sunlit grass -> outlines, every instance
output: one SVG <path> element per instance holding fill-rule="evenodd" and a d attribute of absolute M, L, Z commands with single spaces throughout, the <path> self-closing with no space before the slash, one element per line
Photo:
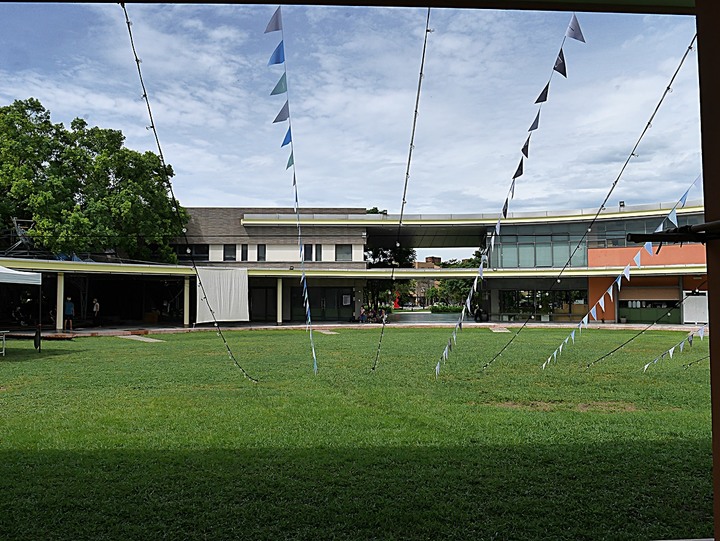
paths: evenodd
<path fill-rule="evenodd" d="M 314 376 L 308 338 L 303 330 L 233 331 L 225 334 L 241 365 L 261 383 L 249 383 L 232 364 L 215 333 L 158 335 L 159 344 L 109 337 L 45 343 L 39 355 L 29 342 L 9 341 L 8 354 L 0 363 L 0 539 L 583 539 L 634 540 L 709 536 L 712 530 L 709 372 L 707 360 L 686 369 L 683 365 L 707 355 L 707 339 L 643 372 L 643 365 L 682 339 L 684 333 L 650 332 L 587 371 L 586 365 L 632 336 L 634 332 L 589 330 L 545 371 L 540 366 L 567 335 L 567 330 L 527 330 L 486 370 L 481 369 L 511 336 L 482 329 L 465 329 L 436 381 L 434 367 L 451 332 L 447 329 L 387 328 L 378 370 L 370 372 L 379 336 L 377 329 L 341 329 L 331 336 L 315 332 L 320 373 Z"/>

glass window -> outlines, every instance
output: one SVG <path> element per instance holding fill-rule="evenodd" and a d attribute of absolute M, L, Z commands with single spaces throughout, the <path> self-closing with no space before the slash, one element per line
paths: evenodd
<path fill-rule="evenodd" d="M 548 244 L 537 244 L 535 248 L 536 266 L 539 267 L 551 267 L 553 263 L 552 252 L 552 248 L 551 244 L 547 243 Z"/>
<path fill-rule="evenodd" d="M 248 261 L 248 244 L 242 244 L 241 247 L 241 261 Z"/>
<path fill-rule="evenodd" d="M 535 249 L 534 245 L 530 244 L 524 245 L 518 245 L 519 253 L 519 268 L 531 268 L 535 267 Z"/>
<path fill-rule="evenodd" d="M 587 266 L 587 251 L 585 247 L 581 245 L 577 250 L 573 256 L 571 262 L 571 266 L 576 267 L 583 267 Z"/>
<path fill-rule="evenodd" d="M 303 261 L 308 262 L 313 260 L 313 245 L 311 244 L 304 244 L 303 249 L 304 247 L 303 256 Z"/>
<path fill-rule="evenodd" d="M 322 244 L 316 244 L 315 247 L 315 261 L 322 261 Z"/>
<path fill-rule="evenodd" d="M 335 244 L 335 261 L 352 261 L 352 244 Z"/>
<path fill-rule="evenodd" d="M 512 244 L 510 245 L 501 245 L 501 268 L 518 268 L 518 260 L 517 245 Z"/>
<path fill-rule="evenodd" d="M 196 261 L 209 261 L 209 245 L 205 244 L 196 244 L 194 245 L 178 246 L 178 259 L 187 261 L 192 259 Z"/>
<path fill-rule="evenodd" d="M 225 244 L 223 248 L 223 261 L 236 261 L 236 244 Z"/>
<path fill-rule="evenodd" d="M 570 248 L 568 244 L 564 244 L 554 243 L 552 247 L 552 266 L 561 268 L 565 266 L 568 261 L 570 254 Z"/>
<path fill-rule="evenodd" d="M 257 261 L 266 261 L 266 245 L 264 244 L 258 244 L 257 247 Z"/>

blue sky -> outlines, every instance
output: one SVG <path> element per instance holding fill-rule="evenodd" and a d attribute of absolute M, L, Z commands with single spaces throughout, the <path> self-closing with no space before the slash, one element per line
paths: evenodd
<path fill-rule="evenodd" d="M 287 124 L 271 124 L 286 96 L 269 96 L 283 69 L 266 64 L 281 35 L 262 33 L 276 6 L 262 5 L 127 5 L 164 154 L 177 173 L 172 185 L 184 206 L 293 206 L 292 175 L 285 169 L 289 147 L 280 148 Z M 294 150 L 301 206 L 378 207 L 399 213 L 405 173 L 426 16 L 426 9 L 285 6 L 283 14 Z M 549 80 L 571 13 L 433 9 L 406 210 L 410 213 L 499 213 L 536 111 L 535 99 Z M 696 30 L 693 17 L 577 13 L 587 44 L 568 39 L 564 46 L 569 78 L 553 75 L 548 102 L 543 106 L 540 127 L 533 135 L 524 175 L 519 178 L 510 212 L 598 207 L 648 120 Z M 123 130 L 130 148 L 155 150 L 121 8 L 115 4 L 1 4 L 0 12 L 0 104 L 35 96 L 51 111 L 53 120 L 67 124 L 75 117 L 84 117 L 90 124 Z M 693 50 L 656 119 L 609 202 L 634 204 L 676 201 L 700 172 L 697 58 Z"/>

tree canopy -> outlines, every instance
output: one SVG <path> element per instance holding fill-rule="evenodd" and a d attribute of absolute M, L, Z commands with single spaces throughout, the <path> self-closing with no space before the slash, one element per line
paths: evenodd
<path fill-rule="evenodd" d="M 169 179 L 174 175 L 169 165 L 164 168 L 158 155 L 148 151 L 143 153 L 126 148 L 124 135 L 118 130 L 91 127 L 80 117 L 72 121 L 69 130 L 61 123 L 53 124 L 49 113 L 36 98 L 28 98 L 0 108 L 0 188 L 4 196 L 0 201 L 0 222 L 3 227 L 12 227 L 12 217 L 33 221 L 34 225 L 28 233 L 36 246 L 54 253 L 92 252 L 97 253 L 112 250 L 125 257 L 144 260 L 175 261 L 175 255 L 169 243 L 181 235 L 188 216 L 181 207 L 176 214 L 170 195 Z"/>

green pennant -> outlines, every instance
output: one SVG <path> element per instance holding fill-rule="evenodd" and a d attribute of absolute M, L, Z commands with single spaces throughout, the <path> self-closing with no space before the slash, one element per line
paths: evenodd
<path fill-rule="evenodd" d="M 291 153 L 286 166 L 286 170 L 290 168 L 290 167 L 294 165 L 294 153 L 291 152 Z"/>
<path fill-rule="evenodd" d="M 285 93 L 287 92 L 287 88 L 286 73 L 283 74 L 278 82 L 275 86 L 270 95 L 275 95 Z"/>

